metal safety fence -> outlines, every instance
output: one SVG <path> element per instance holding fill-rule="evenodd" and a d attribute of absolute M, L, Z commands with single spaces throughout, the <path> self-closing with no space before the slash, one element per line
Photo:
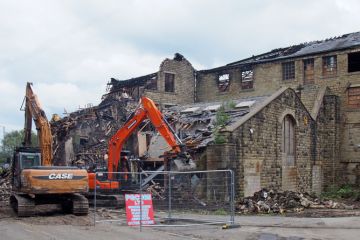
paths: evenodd
<path fill-rule="evenodd" d="M 116 222 L 122 225 L 138 225 L 140 229 L 144 226 L 155 226 L 159 227 L 174 226 L 183 226 L 213 224 L 234 224 L 234 175 L 232 170 L 214 170 L 212 171 L 191 171 L 185 172 L 163 171 L 123 172 L 97 172 L 94 181 L 96 187 L 94 193 L 93 203 L 94 207 L 94 224 L 101 222 Z M 105 189 L 103 182 L 114 189 Z"/>

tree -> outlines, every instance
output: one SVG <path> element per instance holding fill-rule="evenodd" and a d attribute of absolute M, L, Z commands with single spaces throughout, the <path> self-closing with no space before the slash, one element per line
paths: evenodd
<path fill-rule="evenodd" d="M 2 140 L 2 148 L 0 151 L 0 162 L 6 162 L 8 158 L 11 158 L 14 150 L 17 147 L 22 145 L 24 138 L 24 130 L 20 130 L 20 131 L 15 130 L 5 134 L 4 138 Z M 33 131 L 32 133 L 32 146 L 38 146 L 38 140 L 37 136 Z"/>

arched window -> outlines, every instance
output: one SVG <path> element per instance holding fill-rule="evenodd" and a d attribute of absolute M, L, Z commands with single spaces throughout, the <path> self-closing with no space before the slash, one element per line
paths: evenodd
<path fill-rule="evenodd" d="M 290 115 L 286 115 L 283 120 L 282 129 L 282 150 L 284 158 L 283 164 L 287 166 L 294 166 L 295 162 L 295 122 L 294 118 Z"/>

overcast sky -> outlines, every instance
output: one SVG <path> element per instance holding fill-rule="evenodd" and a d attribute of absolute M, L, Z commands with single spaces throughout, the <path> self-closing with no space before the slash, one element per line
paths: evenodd
<path fill-rule="evenodd" d="M 241 0 L 173 0 L 96 0 L 0 0 L 0 127 L 5 126 L 7 131 L 23 128 L 24 114 L 19 110 L 23 99 L 26 81 L 33 82 L 33 89 L 38 96 L 48 117 L 55 113 L 62 114 L 65 108 L 69 113 L 88 103 L 98 104 L 110 78 L 125 79 L 157 71 L 162 60 L 167 57 L 172 58 L 175 52 L 181 53 L 198 69 L 211 68 L 277 48 L 314 40 L 319 40 L 352 32 L 360 31 L 360 0 L 297 0 L 291 1 Z"/>

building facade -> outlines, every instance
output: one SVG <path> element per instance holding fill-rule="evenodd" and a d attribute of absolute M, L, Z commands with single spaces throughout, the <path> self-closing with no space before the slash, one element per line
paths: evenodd
<path fill-rule="evenodd" d="M 176 53 L 173 59 L 166 59 L 161 63 L 158 71 L 144 76 L 125 80 L 112 79 L 109 85 L 109 92 L 106 96 L 125 95 L 134 100 L 138 100 L 142 96 L 147 96 L 154 100 L 164 110 L 178 106 L 185 106 L 178 112 L 187 123 L 194 117 L 193 122 L 205 122 L 199 116 L 216 112 L 220 104 L 235 105 L 226 109 L 225 114 L 236 114 L 215 133 L 224 139 L 220 143 L 216 141 L 213 120 L 209 120 L 210 138 L 203 150 L 195 154 L 200 169 L 221 169 L 230 168 L 234 170 L 237 177 L 237 194 L 249 195 L 263 187 L 273 187 L 284 190 L 296 190 L 320 193 L 325 188 L 334 184 L 347 183 L 360 184 L 360 31 L 330 39 L 301 44 L 275 50 L 215 68 L 197 71 L 182 55 Z M 204 126 L 199 125 L 198 130 L 203 132 Z M 189 125 L 196 128 L 196 124 Z"/>

